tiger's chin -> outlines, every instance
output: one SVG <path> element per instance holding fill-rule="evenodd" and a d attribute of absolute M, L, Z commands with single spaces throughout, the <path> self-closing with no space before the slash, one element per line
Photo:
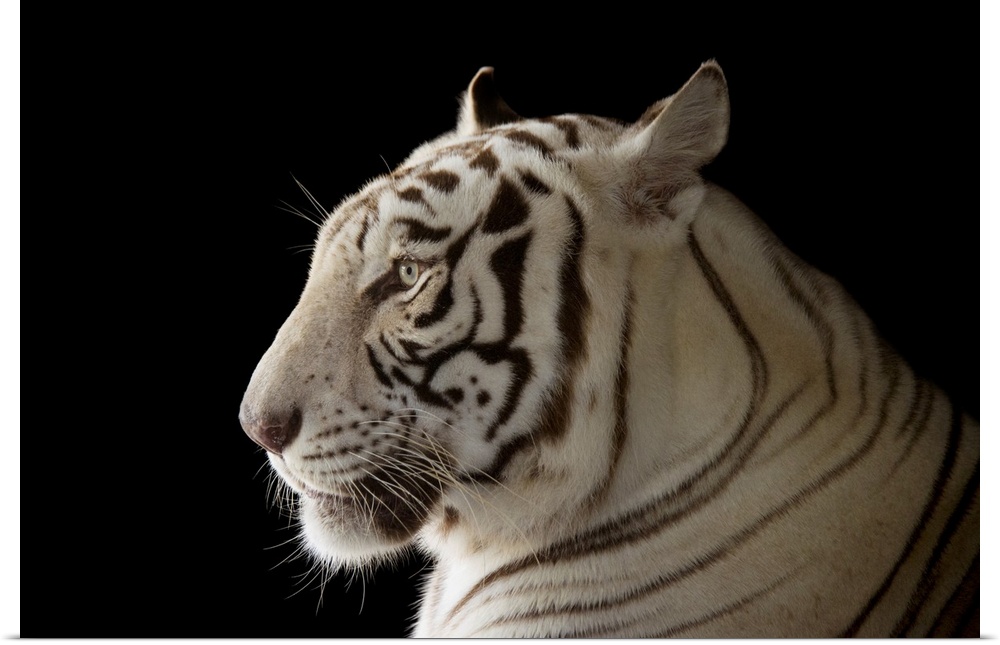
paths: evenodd
<path fill-rule="evenodd" d="M 440 489 L 429 487 L 388 485 L 378 476 L 368 476 L 358 482 L 352 488 L 359 493 L 350 495 L 337 495 L 308 490 L 300 494 L 301 502 L 299 510 L 303 534 L 308 545 L 318 558 L 332 565 L 362 566 L 379 562 L 399 551 L 412 542 L 417 532 L 423 527 L 441 495 Z"/>

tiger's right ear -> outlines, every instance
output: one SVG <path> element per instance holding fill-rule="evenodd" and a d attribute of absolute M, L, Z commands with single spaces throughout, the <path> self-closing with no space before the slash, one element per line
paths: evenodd
<path fill-rule="evenodd" d="M 523 118 L 512 110 L 498 93 L 494 84 L 492 67 L 482 67 L 471 81 L 462 99 L 462 103 L 459 115 L 459 120 L 456 132 L 461 136 L 473 135 L 491 127 L 521 120 Z"/>

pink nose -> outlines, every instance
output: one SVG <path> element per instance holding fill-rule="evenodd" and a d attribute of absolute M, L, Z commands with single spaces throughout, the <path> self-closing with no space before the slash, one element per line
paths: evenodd
<path fill-rule="evenodd" d="M 277 455 L 281 455 L 284 448 L 294 440 L 302 426 L 302 413 L 297 407 L 284 414 L 250 415 L 245 408 L 241 411 L 240 418 L 241 425 L 248 436 L 256 443 L 268 451 Z"/>

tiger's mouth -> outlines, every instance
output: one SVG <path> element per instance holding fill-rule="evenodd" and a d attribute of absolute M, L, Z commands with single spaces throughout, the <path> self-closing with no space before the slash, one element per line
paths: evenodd
<path fill-rule="evenodd" d="M 441 485 L 426 477 L 418 477 L 400 468 L 386 467 L 355 480 L 340 485 L 338 492 L 324 492 L 308 486 L 302 486 L 300 494 L 303 498 L 303 512 L 316 517 L 327 531 L 335 533 L 369 534 L 380 541 L 397 542 L 409 541 L 423 525 L 443 494 Z"/>

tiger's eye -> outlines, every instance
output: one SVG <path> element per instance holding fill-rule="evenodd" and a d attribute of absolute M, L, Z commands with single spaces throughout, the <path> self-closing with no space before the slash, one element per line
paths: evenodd
<path fill-rule="evenodd" d="M 416 284 L 420 274 L 420 269 L 417 262 L 410 260 L 403 260 L 398 263 L 398 272 L 400 281 L 402 285 L 408 288 Z"/>

